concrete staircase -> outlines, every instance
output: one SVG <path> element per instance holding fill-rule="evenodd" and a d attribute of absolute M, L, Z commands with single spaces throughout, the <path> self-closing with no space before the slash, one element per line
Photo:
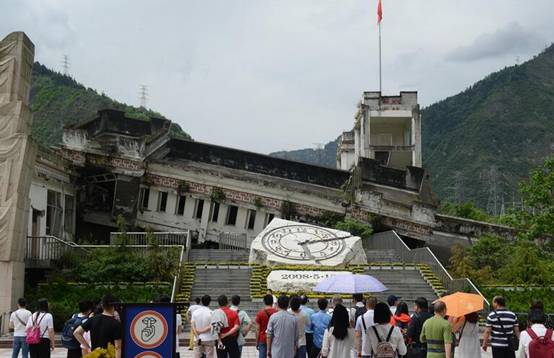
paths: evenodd
<path fill-rule="evenodd" d="M 378 299 L 386 302 L 387 296 L 393 294 L 403 299 L 401 300 L 408 303 L 410 310 L 416 298 L 420 297 L 424 297 L 430 302 L 438 298 L 434 288 L 425 280 L 418 266 L 369 266 L 364 273 L 372 276 L 384 283 L 389 290 L 382 293 L 376 294 Z"/>
<path fill-rule="evenodd" d="M 233 250 L 211 249 L 193 249 L 190 253 L 190 261 L 194 263 L 211 262 L 225 263 L 226 262 L 236 262 L 247 263 L 249 258 L 249 251 L 243 250 Z"/>
<path fill-rule="evenodd" d="M 367 249 L 365 250 L 368 262 L 369 263 L 378 263 L 395 262 L 399 262 L 400 258 L 398 254 L 395 250 L 371 250 Z"/>

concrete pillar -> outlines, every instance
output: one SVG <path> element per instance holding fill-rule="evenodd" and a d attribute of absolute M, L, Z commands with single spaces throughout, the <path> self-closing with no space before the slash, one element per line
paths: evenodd
<path fill-rule="evenodd" d="M 412 152 L 412 165 L 416 167 L 422 167 L 422 147 L 421 138 L 422 140 L 421 133 L 421 115 L 418 109 L 413 111 L 412 122 L 412 144 L 415 146 Z"/>
<path fill-rule="evenodd" d="M 34 60 L 34 45 L 23 32 L 15 32 L 10 34 L 0 42 L 0 112 L 0 268 L 0 313 L 8 312 L 14 310 L 17 298 L 23 295 L 25 267 L 24 262 L 29 209 L 30 205 L 29 195 L 34 163 L 36 158 L 36 149 L 30 139 L 32 116 L 29 106 L 29 98 L 31 86 L 32 67 Z"/>

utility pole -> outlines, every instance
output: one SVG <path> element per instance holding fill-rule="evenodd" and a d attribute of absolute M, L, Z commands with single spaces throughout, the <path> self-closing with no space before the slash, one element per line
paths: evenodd
<path fill-rule="evenodd" d="M 454 174 L 454 184 L 453 188 L 454 192 L 454 198 L 455 202 L 462 203 L 465 201 L 465 189 L 464 176 L 462 172 L 463 171 L 455 171 Z"/>
<path fill-rule="evenodd" d="M 62 62 L 63 74 L 67 76 L 69 76 L 69 73 L 70 63 L 68 55 L 64 54 L 62 58 Z"/>
<path fill-rule="evenodd" d="M 139 92 L 140 106 L 144 108 L 146 108 L 147 101 L 148 97 L 148 86 L 147 86 L 143 84 L 139 86 Z"/>
<path fill-rule="evenodd" d="M 486 175 L 486 180 L 488 184 L 489 188 L 488 198 L 487 203 L 487 210 L 489 214 L 496 216 L 499 214 L 499 182 L 500 176 L 498 171 L 498 167 L 495 165 L 491 165 Z"/>

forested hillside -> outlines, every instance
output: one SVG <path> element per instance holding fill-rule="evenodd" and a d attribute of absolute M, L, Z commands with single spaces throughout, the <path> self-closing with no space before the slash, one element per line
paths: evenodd
<path fill-rule="evenodd" d="M 64 125 L 94 118 L 98 109 L 109 108 L 124 110 L 129 116 L 147 119 L 153 116 L 158 117 L 164 117 L 160 114 L 143 108 L 130 106 L 116 101 L 80 84 L 70 77 L 60 74 L 49 69 L 39 63 L 35 63 L 33 69 L 33 84 L 31 92 L 31 105 L 34 116 L 33 120 L 32 135 L 38 142 L 44 145 L 52 145 L 61 142 Z M 177 124 L 173 123 L 171 130 L 173 135 L 181 137 L 190 138 Z"/>
<path fill-rule="evenodd" d="M 442 200 L 459 201 L 474 201 L 478 206 L 489 209 L 490 213 L 499 212 L 503 202 L 508 208 L 513 200 L 518 200 L 517 183 L 526 176 L 531 168 L 543 162 L 544 158 L 554 152 L 554 45 L 524 64 L 506 68 L 490 75 L 462 92 L 423 109 L 423 147 L 424 165 L 432 175 L 433 187 Z M 330 151 L 321 151 L 319 156 L 311 149 L 277 153 L 281 157 L 324 165 L 333 166 L 335 154 Z M 337 144 L 331 141 L 326 148 Z"/>

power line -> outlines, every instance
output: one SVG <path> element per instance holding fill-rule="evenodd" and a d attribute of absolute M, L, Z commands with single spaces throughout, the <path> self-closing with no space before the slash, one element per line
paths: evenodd
<path fill-rule="evenodd" d="M 147 101 L 148 97 L 148 86 L 144 85 L 140 85 L 139 90 L 139 92 L 140 106 L 146 108 Z"/>

